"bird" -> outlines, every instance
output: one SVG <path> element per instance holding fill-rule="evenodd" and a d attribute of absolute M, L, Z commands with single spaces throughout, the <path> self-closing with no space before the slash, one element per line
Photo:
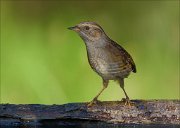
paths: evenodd
<path fill-rule="evenodd" d="M 74 31 L 82 38 L 83 42 L 84 41 L 86 48 L 87 53 L 88 61 L 91 67 L 102 79 L 103 87 L 100 91 L 93 99 L 90 103 L 89 101 L 88 107 L 98 102 L 98 98 L 103 91 L 108 87 L 109 80 L 113 80 L 118 82 L 124 93 L 126 97 L 127 98 L 123 98 L 125 102 L 125 105 L 128 104 L 130 105 L 130 100 L 125 90 L 124 85 L 124 78 L 127 78 L 131 72 L 137 73 L 136 72 L 136 66 L 130 54 L 120 45 L 107 36 L 107 35 L 101 26 L 95 22 L 89 21 L 85 21 L 87 22 L 82 22 L 72 27 L 67 28 Z"/>

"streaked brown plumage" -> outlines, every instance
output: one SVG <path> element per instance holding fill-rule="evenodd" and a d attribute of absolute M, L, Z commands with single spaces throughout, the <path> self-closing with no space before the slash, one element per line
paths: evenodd
<path fill-rule="evenodd" d="M 129 102 L 129 98 L 125 90 L 124 89 L 124 78 L 128 77 L 131 71 L 135 73 L 136 71 L 136 67 L 134 62 L 132 58 L 128 52 L 122 47 L 118 44 L 109 38 L 101 27 L 97 23 L 93 22 L 82 22 L 77 25 L 73 27 L 68 28 L 75 31 L 76 31 L 83 40 L 84 41 L 86 46 L 89 63 L 92 69 L 96 72 L 102 77 L 103 81 L 103 88 L 93 100 L 90 104 L 94 103 L 97 99 L 98 97 L 108 85 L 109 80 L 116 80 L 118 81 L 126 96 L 126 101 Z"/>

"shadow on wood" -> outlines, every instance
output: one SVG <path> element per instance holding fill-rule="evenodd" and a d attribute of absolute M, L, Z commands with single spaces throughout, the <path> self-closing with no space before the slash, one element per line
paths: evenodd
<path fill-rule="evenodd" d="M 1 126 L 7 127 L 12 126 L 26 126 L 51 127 L 62 126 L 75 127 L 73 126 L 82 127 L 98 127 L 102 128 L 107 127 L 137 127 L 141 126 L 154 127 L 152 128 L 158 127 L 158 128 L 162 126 L 163 128 L 170 127 L 180 127 L 180 100 L 133 100 L 130 102 L 134 103 L 130 106 L 125 106 L 123 101 L 109 101 L 99 102 L 90 107 L 87 107 L 87 103 L 72 103 L 61 105 L 51 105 L 29 104 L 22 105 L 6 104 L 0 104 L 0 122 Z"/>

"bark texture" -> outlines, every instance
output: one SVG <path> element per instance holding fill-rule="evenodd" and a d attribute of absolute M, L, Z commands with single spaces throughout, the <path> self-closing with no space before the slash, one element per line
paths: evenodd
<path fill-rule="evenodd" d="M 13 104 L 0 104 L 0 124 L 4 126 L 13 125 L 37 125 L 35 126 L 47 124 L 50 122 L 53 124 L 65 125 L 68 124 L 88 124 L 88 123 L 101 125 L 105 123 L 108 124 L 113 124 L 120 125 L 124 124 L 145 125 L 156 125 L 160 124 L 169 125 L 180 126 L 180 100 L 133 100 L 130 102 L 134 103 L 130 106 L 125 106 L 123 101 L 109 101 L 99 102 L 90 107 L 87 107 L 87 103 L 70 103 L 62 105 L 52 105 L 30 104 L 21 104 L 17 105 Z"/>

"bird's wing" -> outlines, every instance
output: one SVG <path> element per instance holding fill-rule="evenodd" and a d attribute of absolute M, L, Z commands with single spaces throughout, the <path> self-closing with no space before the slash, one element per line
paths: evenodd
<path fill-rule="evenodd" d="M 110 66 L 111 67 L 110 70 L 115 70 L 119 68 L 119 70 L 127 72 L 133 71 L 135 74 L 136 70 L 136 66 L 132 58 L 128 52 L 122 47 L 120 45 L 113 41 L 112 40 L 110 44 L 109 42 L 107 46 L 109 53 L 109 54 L 113 54 L 111 55 Z"/>

